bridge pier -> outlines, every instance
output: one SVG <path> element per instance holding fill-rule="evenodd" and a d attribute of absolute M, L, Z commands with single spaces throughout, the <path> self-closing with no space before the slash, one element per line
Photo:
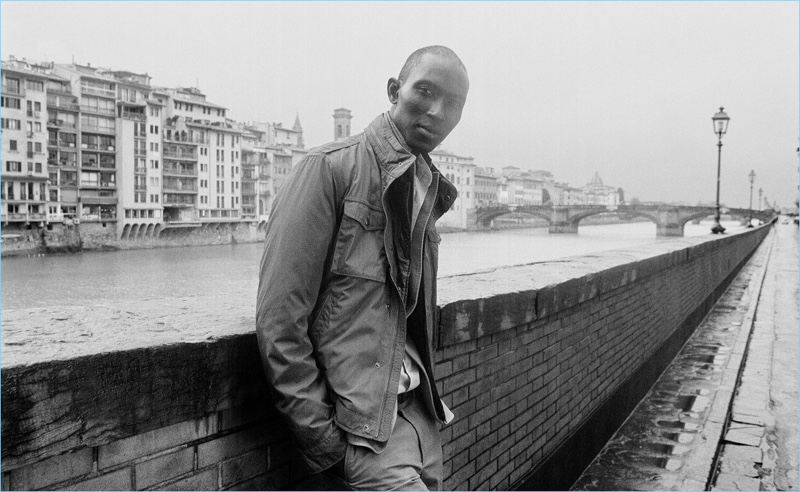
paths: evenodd
<path fill-rule="evenodd" d="M 549 233 L 572 234 L 578 234 L 578 225 L 568 222 L 552 222 L 549 227 Z"/>
<path fill-rule="evenodd" d="M 656 237 L 680 237 L 684 236 L 683 225 L 674 223 L 668 223 L 664 224 L 660 223 L 657 223 Z"/>

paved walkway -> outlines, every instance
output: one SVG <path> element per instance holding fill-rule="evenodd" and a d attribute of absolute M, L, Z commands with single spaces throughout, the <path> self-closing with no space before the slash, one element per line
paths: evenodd
<path fill-rule="evenodd" d="M 795 224 L 779 224 L 775 228 L 775 240 L 766 270 L 754 321 L 752 333 L 740 382 L 731 410 L 731 419 L 721 448 L 719 473 L 714 482 L 713 490 L 798 490 L 798 234 Z"/>
<path fill-rule="evenodd" d="M 573 490 L 798 490 L 798 398 L 798 234 L 796 225 L 778 223 L 668 368 L 622 427 L 574 485 Z"/>

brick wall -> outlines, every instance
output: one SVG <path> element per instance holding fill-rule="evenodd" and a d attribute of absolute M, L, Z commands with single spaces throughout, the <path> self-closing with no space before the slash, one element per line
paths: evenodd
<path fill-rule="evenodd" d="M 635 249 L 604 253 L 540 264 L 505 268 L 440 281 L 440 317 L 436 356 L 440 392 L 458 419 L 443 430 L 446 489 L 510 489 L 540 472 L 623 387 L 665 347 L 690 334 L 693 324 L 768 233 L 768 226 L 719 238 L 686 238 Z M 252 327 L 252 311 L 234 313 L 239 333 L 191 343 L 168 343 L 2 367 L 2 485 L 4 490 L 77 489 L 311 489 L 337 486 L 309 476 L 297 456 L 285 425 L 275 414 L 267 397 Z"/>

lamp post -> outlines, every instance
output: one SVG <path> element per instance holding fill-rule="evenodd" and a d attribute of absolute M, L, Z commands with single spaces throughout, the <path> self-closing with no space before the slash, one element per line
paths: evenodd
<path fill-rule="evenodd" d="M 721 161 L 722 136 L 726 133 L 728 125 L 730 119 L 724 111 L 724 107 L 720 107 L 720 111 L 713 116 L 712 119 L 714 130 L 718 137 L 718 162 L 716 188 L 716 199 L 715 222 L 711 230 L 715 234 L 722 233 L 726 230 L 720 223 L 720 183 Z"/>
<path fill-rule="evenodd" d="M 752 206 L 753 188 L 754 182 L 756 175 L 753 169 L 748 175 L 750 183 L 750 192 L 749 219 L 747 227 L 751 228 L 753 227 L 752 222 Z"/>
<path fill-rule="evenodd" d="M 759 207 L 759 211 L 761 211 L 763 207 L 762 204 L 762 198 L 763 188 L 759 188 L 759 200 L 758 205 Z"/>

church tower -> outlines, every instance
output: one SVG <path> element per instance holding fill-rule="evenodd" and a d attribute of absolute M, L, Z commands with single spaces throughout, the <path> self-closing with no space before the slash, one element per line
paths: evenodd
<path fill-rule="evenodd" d="M 350 121 L 352 118 L 350 110 L 344 108 L 334 109 L 334 140 L 337 141 L 349 137 L 351 133 L 350 126 Z"/>
<path fill-rule="evenodd" d="M 300 149 L 304 148 L 303 131 L 299 118 L 299 113 L 297 113 L 295 122 L 292 129 L 298 133 L 297 140 L 297 145 Z"/>

